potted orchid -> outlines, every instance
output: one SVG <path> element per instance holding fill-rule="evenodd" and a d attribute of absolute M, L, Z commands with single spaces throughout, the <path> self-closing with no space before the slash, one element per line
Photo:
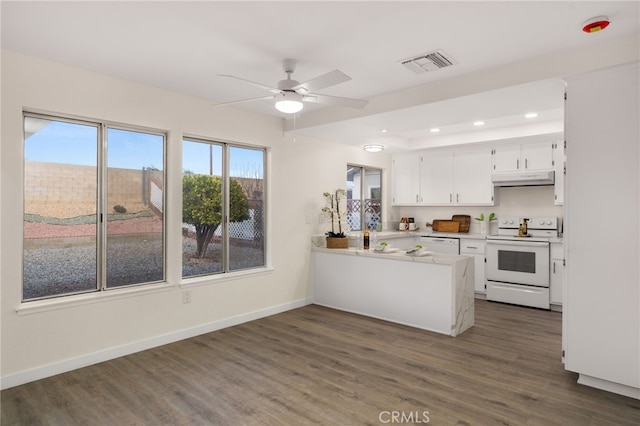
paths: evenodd
<path fill-rule="evenodd" d="M 326 236 L 327 248 L 348 248 L 348 239 L 342 228 L 342 216 L 346 213 L 346 209 L 340 210 L 340 198 L 346 195 L 346 191 L 343 189 L 336 189 L 333 193 L 325 192 L 324 195 L 326 202 L 326 206 L 322 208 L 322 212 L 331 218 L 331 231 L 326 232 Z M 334 229 L 337 221 L 338 232 Z"/>

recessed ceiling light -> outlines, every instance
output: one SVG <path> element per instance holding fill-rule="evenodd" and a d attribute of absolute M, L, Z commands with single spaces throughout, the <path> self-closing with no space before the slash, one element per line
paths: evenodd
<path fill-rule="evenodd" d="M 387 133 L 388 131 L 389 130 L 384 128 L 380 130 L 382 133 Z"/>
<path fill-rule="evenodd" d="M 384 145 L 378 144 L 368 144 L 363 147 L 365 151 L 370 152 L 379 152 L 383 150 L 384 149 Z"/>
<path fill-rule="evenodd" d="M 476 121 L 472 124 L 475 126 L 482 126 L 486 123 L 483 121 Z"/>
<path fill-rule="evenodd" d="M 525 118 L 535 118 L 539 115 L 537 113 L 533 112 L 525 114 Z"/>
<path fill-rule="evenodd" d="M 436 133 L 440 132 L 440 128 L 432 128 L 431 127 L 430 132 L 435 133 Z"/>

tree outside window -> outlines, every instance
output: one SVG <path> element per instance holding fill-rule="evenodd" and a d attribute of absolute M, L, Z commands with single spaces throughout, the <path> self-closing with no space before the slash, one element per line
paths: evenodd
<path fill-rule="evenodd" d="M 236 146 L 231 144 L 185 139 L 183 143 L 183 223 L 182 227 L 183 243 L 183 278 L 226 272 L 265 266 L 264 203 L 264 169 L 265 151 L 261 149 Z"/>

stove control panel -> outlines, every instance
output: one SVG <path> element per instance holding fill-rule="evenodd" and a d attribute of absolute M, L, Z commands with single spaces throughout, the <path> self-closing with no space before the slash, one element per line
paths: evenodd
<path fill-rule="evenodd" d="M 549 216 L 528 217 L 524 216 L 510 216 L 506 217 L 502 217 L 499 221 L 499 228 L 517 228 L 526 218 L 528 221 L 528 227 L 534 229 L 550 229 L 552 230 L 557 229 L 557 225 L 558 221 L 557 217 Z"/>

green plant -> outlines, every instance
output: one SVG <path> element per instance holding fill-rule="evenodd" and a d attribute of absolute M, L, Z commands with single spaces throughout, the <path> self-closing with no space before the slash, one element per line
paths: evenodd
<path fill-rule="evenodd" d="M 118 204 L 113 207 L 113 210 L 117 213 L 123 214 L 127 212 L 127 209 L 123 206 Z"/>
<path fill-rule="evenodd" d="M 194 226 L 196 230 L 196 258 L 203 258 L 217 228 L 222 222 L 222 179 L 218 176 L 191 174 L 184 174 L 183 179 L 183 222 Z M 247 197 L 239 183 L 232 179 L 229 183 L 229 210 L 228 214 L 230 223 L 250 219 Z"/>
<path fill-rule="evenodd" d="M 488 217 L 488 221 L 492 221 L 497 219 L 494 212 L 491 212 Z M 477 217 L 473 219 L 480 221 L 484 221 L 485 220 L 485 216 L 484 213 L 482 213 Z"/>
<path fill-rule="evenodd" d="M 328 237 L 341 238 L 347 237 L 343 231 L 342 232 L 341 218 L 347 211 L 340 212 L 340 197 L 346 195 L 346 191 L 343 189 L 338 189 L 333 193 L 326 192 L 323 194 L 328 204 L 322 208 L 322 212 L 328 215 L 331 220 L 331 231 L 325 233 Z M 338 233 L 335 232 L 335 224 L 336 220 L 338 224 Z"/>

